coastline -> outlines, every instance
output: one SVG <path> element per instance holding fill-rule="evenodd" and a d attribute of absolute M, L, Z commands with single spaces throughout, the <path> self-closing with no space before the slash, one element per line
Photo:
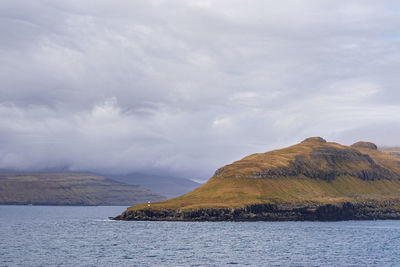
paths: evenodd
<path fill-rule="evenodd" d="M 326 204 L 299 204 L 295 205 L 287 204 L 260 204 L 248 205 L 244 207 L 232 208 L 204 208 L 189 210 L 172 210 L 168 209 L 156 210 L 151 209 L 129 210 L 124 211 L 122 214 L 111 219 L 115 220 L 134 221 L 334 221 L 357 220 L 371 220 L 400 219 L 400 200 L 387 200 L 378 202 L 372 200 L 359 203 L 349 202 Z"/>

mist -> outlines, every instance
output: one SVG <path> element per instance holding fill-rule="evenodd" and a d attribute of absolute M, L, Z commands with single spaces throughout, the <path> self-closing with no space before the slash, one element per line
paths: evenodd
<path fill-rule="evenodd" d="M 208 179 L 217 168 L 252 153 L 261 152 L 294 144 L 310 136 L 321 136 L 328 140 L 348 144 L 361 140 L 371 141 L 380 146 L 400 146 L 398 138 L 400 127 L 400 95 L 398 70 L 400 66 L 400 4 L 396 1 L 347 1 L 343 2 L 299 1 L 147 1 L 27 1 L 0 1 L 0 169 L 33 170 L 63 168 L 73 171 L 92 171 L 114 173 L 140 172 L 166 174 L 200 180 Z"/>

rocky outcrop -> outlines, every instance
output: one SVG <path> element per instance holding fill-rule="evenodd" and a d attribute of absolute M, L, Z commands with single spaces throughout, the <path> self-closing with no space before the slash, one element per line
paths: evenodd
<path fill-rule="evenodd" d="M 331 180 L 340 175 L 350 175 L 364 180 L 389 179 L 398 178 L 397 174 L 377 164 L 368 154 L 364 154 L 354 149 L 349 148 L 345 149 L 326 146 L 316 147 L 309 155 L 297 155 L 294 160 L 289 162 L 288 167 L 272 168 L 265 169 L 261 172 L 254 172 L 252 178 L 276 178 L 284 176 L 287 177 L 293 177 L 301 175 L 312 178 L 326 180 Z M 361 165 L 366 166 L 361 170 L 352 167 L 355 165 Z"/>
<path fill-rule="evenodd" d="M 259 204 L 251 205 L 241 208 L 206 208 L 191 210 L 153 210 L 149 209 L 135 210 L 128 210 L 113 219 L 118 220 L 143 221 L 328 221 L 351 220 L 399 219 L 400 219 L 400 200 L 388 200 L 383 202 L 369 201 L 365 201 L 361 203 L 356 203 L 348 202 L 332 204 L 291 205 L 289 204 Z"/>
<path fill-rule="evenodd" d="M 320 137 L 309 137 L 302 141 L 302 143 L 313 142 L 325 143 L 327 142 L 324 138 Z"/>
<path fill-rule="evenodd" d="M 377 145 L 374 145 L 376 144 L 369 142 L 362 141 L 358 142 L 354 143 L 356 144 L 351 145 L 351 147 L 358 148 L 364 148 L 369 149 L 376 150 L 378 149 Z"/>
<path fill-rule="evenodd" d="M 351 146 L 345 146 L 335 143 L 329 143 L 324 139 L 320 137 L 311 137 L 306 139 L 299 144 L 288 148 L 264 153 L 255 154 L 218 169 L 215 173 L 215 177 L 247 178 L 274 178 L 303 176 L 316 179 L 320 179 L 329 181 L 340 175 L 346 175 L 369 181 L 380 179 L 400 179 L 400 162 L 392 162 L 388 164 L 382 164 L 382 162 L 376 161 L 374 157 L 380 158 L 382 153 L 377 150 L 377 146 L 373 143 L 361 141 L 356 143 Z M 242 170 L 249 170 L 244 173 Z"/>

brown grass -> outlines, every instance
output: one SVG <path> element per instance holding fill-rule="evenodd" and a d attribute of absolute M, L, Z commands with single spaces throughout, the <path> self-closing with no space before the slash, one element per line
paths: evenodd
<path fill-rule="evenodd" d="M 364 181 L 358 178 L 346 176 L 342 176 L 330 181 L 315 179 L 304 177 L 271 179 L 251 178 L 212 178 L 207 183 L 195 190 L 185 195 L 162 202 L 152 203 L 150 207 L 153 209 L 188 209 L 218 207 L 238 207 L 250 204 L 261 203 L 298 203 L 311 201 L 327 203 L 334 202 L 368 199 L 395 198 L 400 198 L 400 181 L 383 179 L 374 181 Z M 130 208 L 137 209 L 147 208 L 147 205 L 138 205 Z"/>
<path fill-rule="evenodd" d="M 347 201 L 360 201 L 368 199 L 400 199 L 400 159 L 376 150 L 364 148 L 352 148 L 335 143 L 324 143 L 311 141 L 302 143 L 286 148 L 264 153 L 253 154 L 231 164 L 225 166 L 217 171 L 215 175 L 206 183 L 188 194 L 162 202 L 152 203 L 149 208 L 148 205 L 137 205 L 128 209 L 141 209 L 145 208 L 158 209 L 188 209 L 226 207 L 232 208 L 244 206 L 249 204 L 264 203 L 293 203 L 316 202 L 327 203 Z M 260 172 L 269 168 L 281 168 L 289 166 L 290 162 L 300 155 L 313 166 L 317 166 L 322 169 L 327 168 L 333 168 L 323 159 L 313 159 L 310 155 L 315 148 L 323 146 L 345 150 L 347 151 L 356 149 L 362 153 L 367 154 L 378 164 L 385 168 L 389 169 L 394 173 L 399 174 L 399 179 L 379 179 L 372 181 L 368 181 L 349 175 L 337 176 L 331 181 L 315 178 L 311 178 L 300 175 L 296 177 L 260 178 L 252 178 L 254 172 Z M 365 161 L 352 161 L 350 162 L 337 162 L 335 168 L 346 171 L 361 171 L 369 167 Z"/>

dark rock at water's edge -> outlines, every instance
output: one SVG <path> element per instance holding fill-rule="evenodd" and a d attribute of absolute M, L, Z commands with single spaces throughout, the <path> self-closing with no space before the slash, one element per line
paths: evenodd
<path fill-rule="evenodd" d="M 362 220 L 395 219 L 400 219 L 400 200 L 388 200 L 383 202 L 369 201 L 365 201 L 361 203 L 353 203 L 349 202 L 330 204 L 297 205 L 283 204 L 257 204 L 251 205 L 241 208 L 206 208 L 191 210 L 154 210 L 150 209 L 132 210 L 127 210 L 120 215 L 113 218 L 114 220 L 137 221 L 329 221 Z"/>

